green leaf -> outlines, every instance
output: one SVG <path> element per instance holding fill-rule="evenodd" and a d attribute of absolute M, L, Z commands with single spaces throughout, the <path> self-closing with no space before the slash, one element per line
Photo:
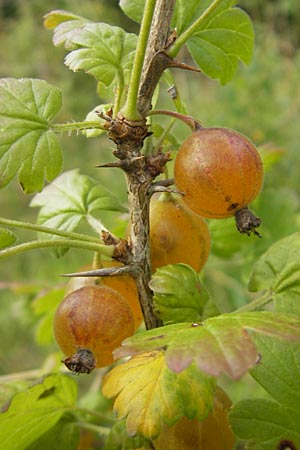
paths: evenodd
<path fill-rule="evenodd" d="M 300 347 L 299 343 L 276 341 L 270 338 L 260 336 L 255 339 L 262 356 L 260 364 L 251 370 L 251 374 L 262 387 L 271 395 L 274 399 L 247 399 L 237 403 L 230 414 L 230 421 L 234 432 L 240 439 L 247 440 L 248 448 L 259 450 L 268 450 L 272 448 L 296 448 L 300 441 L 300 384 L 299 369 Z M 282 446 L 285 441 L 290 443 L 290 447 Z"/>
<path fill-rule="evenodd" d="M 61 107 L 61 91 L 45 81 L 36 79 L 19 79 L 8 78 L 0 80 L 0 174 L 0 188 L 6 186 L 18 172 L 20 183 L 25 193 L 30 193 L 42 190 L 45 177 L 47 181 L 53 180 L 61 170 L 62 164 L 62 156 L 60 144 L 56 135 L 51 129 L 51 122 Z"/>
<path fill-rule="evenodd" d="M 157 314 L 166 324 L 182 322 L 199 322 L 211 316 L 219 314 L 217 309 L 209 294 L 201 282 L 199 275 L 190 266 L 183 264 L 178 264 L 174 265 L 169 265 L 158 269 L 151 278 L 150 286 L 154 293 L 154 302 Z"/>
<path fill-rule="evenodd" d="M 248 441 L 249 449 L 254 450 L 287 449 L 295 449 L 300 440 L 300 429 L 299 431 L 300 416 L 299 411 L 293 411 L 288 408 L 283 406 L 276 402 L 264 399 L 254 399 L 252 400 L 244 400 L 237 403 L 229 416 L 234 433 L 241 439 Z M 282 446 L 285 441 L 289 441 L 290 446 Z M 290 445 L 294 443 L 294 448 Z"/>
<path fill-rule="evenodd" d="M 71 411 L 74 406 L 77 395 L 77 384 L 69 377 L 62 375 L 50 375 L 41 382 L 22 392 L 15 395 L 12 400 L 8 410 L 0 415 L 0 433 L 1 437 L 0 446 L 0 450 L 25 450 L 57 425 L 62 418 Z"/>
<path fill-rule="evenodd" d="M 64 286 L 59 288 L 55 288 L 44 294 L 39 296 L 33 301 L 32 306 L 34 312 L 37 316 L 41 316 L 35 331 L 35 337 L 37 342 L 41 345 L 46 345 L 53 342 L 54 339 L 53 334 L 53 320 L 57 307 L 64 297 L 66 289 Z"/>
<path fill-rule="evenodd" d="M 173 25 L 176 29 L 179 36 L 200 17 L 207 9 L 212 4 L 212 0 L 189 0 L 188 9 L 187 6 L 186 0 L 177 0 L 173 17 Z M 217 15 L 227 10 L 236 4 L 238 2 L 235 0 L 223 0 L 209 16 L 207 20 L 210 20 Z"/>
<path fill-rule="evenodd" d="M 252 274 L 249 283 L 249 291 L 256 292 L 266 290 L 270 291 L 274 299 L 277 311 L 283 311 L 300 314 L 300 304 L 299 300 L 300 288 L 300 263 L 299 259 L 300 245 L 300 233 L 296 233 L 278 241 L 269 248 L 260 258 L 254 266 Z"/>
<path fill-rule="evenodd" d="M 166 347 L 166 362 L 169 368 L 178 373 L 184 370 L 193 362 L 201 371 L 217 377 L 224 372 L 234 379 L 238 379 L 257 363 L 259 355 L 253 340 L 248 332 L 251 331 L 279 338 L 294 340 L 300 340 L 300 319 L 292 315 L 261 311 L 236 314 L 225 314 L 207 319 L 201 324 L 195 324 L 186 323 L 171 325 L 140 333 L 123 341 L 121 348 L 115 350 L 114 355 L 118 358 L 135 354 L 142 351 L 150 351 Z"/>
<path fill-rule="evenodd" d="M 17 238 L 17 236 L 12 231 L 2 227 L 0 227 L 0 249 L 2 249 L 8 247 L 16 242 Z"/>
<path fill-rule="evenodd" d="M 54 10 L 44 15 L 44 25 L 46 29 L 51 29 L 55 28 L 62 23 L 69 21 L 80 21 L 84 22 L 88 21 L 86 19 L 71 12 L 64 10 Z"/>
<path fill-rule="evenodd" d="M 31 201 L 30 206 L 41 208 L 38 217 L 38 223 L 51 228 L 67 231 L 76 231 L 83 218 L 88 221 L 93 220 L 95 212 L 101 210 L 122 211 L 127 211 L 121 204 L 116 196 L 103 186 L 99 184 L 92 178 L 88 176 L 80 174 L 78 168 L 64 173 L 44 189 L 42 193 L 36 195 Z M 59 239 L 57 236 L 47 235 L 48 239 Z"/>
<path fill-rule="evenodd" d="M 187 46 L 193 58 L 201 70 L 210 77 L 219 79 L 221 84 L 225 84 L 232 79 L 237 69 L 239 61 L 249 64 L 252 58 L 253 50 L 254 33 L 251 21 L 246 13 L 242 10 L 238 8 L 232 8 L 217 15 L 210 21 L 200 26 L 196 33 L 191 36 L 187 42 Z"/>
<path fill-rule="evenodd" d="M 136 49 L 137 39 L 136 35 L 127 33 L 122 29 L 118 27 L 114 27 L 104 23 L 87 23 L 83 28 L 71 31 L 67 34 L 68 40 L 77 47 L 65 57 L 65 64 L 73 71 L 83 70 L 87 73 L 93 76 L 107 86 L 111 85 L 116 79 L 124 79 L 129 77 Z"/>
<path fill-rule="evenodd" d="M 119 5 L 125 14 L 133 20 L 139 23 L 141 22 L 143 14 L 145 4 L 145 0 L 120 0 Z"/>
<path fill-rule="evenodd" d="M 68 11 L 62 10 L 55 10 L 48 13 L 44 16 L 44 24 L 45 28 L 50 29 L 54 29 L 53 38 L 53 42 L 55 46 L 65 45 L 63 46 L 70 51 L 76 47 L 68 38 L 68 33 L 76 31 L 84 27 L 86 23 L 89 23 L 90 21 L 84 17 L 78 16 Z"/>
<path fill-rule="evenodd" d="M 106 441 L 105 446 L 105 450 L 131 450 L 135 449 L 142 448 L 145 443 L 145 439 L 140 436 L 133 437 L 129 437 L 126 428 L 126 424 L 125 419 L 121 421 L 116 423 L 111 429 Z"/>
<path fill-rule="evenodd" d="M 191 419 L 196 417 L 201 421 L 208 415 L 212 408 L 215 385 L 215 379 L 202 373 L 193 365 L 179 374 L 176 374 L 168 368 L 165 362 L 164 352 L 156 351 L 135 356 L 128 361 L 112 369 L 104 378 L 103 391 L 104 395 L 110 398 L 117 397 L 114 406 L 114 410 L 117 415 L 118 420 L 126 418 L 126 429 L 129 436 L 139 434 L 151 439 L 157 437 L 160 433 L 162 421 L 168 425 L 172 425 L 184 415 Z"/>
<path fill-rule="evenodd" d="M 96 106 L 93 110 L 88 113 L 85 119 L 85 121 L 92 122 L 98 122 L 100 126 L 101 125 L 104 126 L 106 122 L 104 118 L 103 120 L 99 115 L 99 113 L 101 113 L 105 115 L 107 115 L 108 111 L 112 111 L 112 104 L 103 104 Z M 98 137 L 104 133 L 105 133 L 105 130 L 97 128 L 91 128 L 89 129 L 83 130 L 82 133 L 88 138 Z"/>
<path fill-rule="evenodd" d="M 26 449 L 27 450 L 77 450 L 80 436 L 80 431 L 78 425 L 74 424 L 74 418 L 70 415 L 66 415 L 51 429 Z"/>

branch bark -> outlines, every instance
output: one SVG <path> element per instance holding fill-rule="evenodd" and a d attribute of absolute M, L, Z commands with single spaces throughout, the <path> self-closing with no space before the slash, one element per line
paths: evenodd
<path fill-rule="evenodd" d="M 146 54 L 142 74 L 138 98 L 138 110 L 143 118 L 151 108 L 151 101 L 156 86 L 164 70 L 172 64 L 172 61 L 164 52 L 168 44 L 170 33 L 170 26 L 175 5 L 175 0 L 158 0 L 156 6 L 152 22 Z"/>
<path fill-rule="evenodd" d="M 120 168 L 125 172 L 128 194 L 128 199 L 131 227 L 130 246 L 132 254 L 123 262 L 132 268 L 132 275 L 135 279 L 139 293 L 139 297 L 146 328 L 151 329 L 161 326 L 162 322 L 155 316 L 153 305 L 153 294 L 149 287 L 149 283 L 151 276 L 151 270 L 149 240 L 149 212 L 150 198 L 153 191 L 152 187 L 153 181 L 163 170 L 164 167 L 170 156 L 159 152 L 155 155 L 148 157 L 144 157 L 141 152 L 144 140 L 148 135 L 148 128 L 146 124 L 146 116 L 150 108 L 153 93 L 163 71 L 169 66 L 170 58 L 164 53 L 170 33 L 170 26 L 175 0 L 158 0 L 155 9 L 141 77 L 138 99 L 138 108 L 142 119 L 138 121 L 130 121 L 120 112 L 109 126 L 109 137 L 118 145 L 114 153 L 121 161 Z"/>

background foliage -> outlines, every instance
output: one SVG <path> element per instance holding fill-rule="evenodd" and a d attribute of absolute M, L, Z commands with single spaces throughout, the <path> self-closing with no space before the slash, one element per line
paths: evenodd
<path fill-rule="evenodd" d="M 242 0 L 239 4 L 248 11 L 254 21 L 256 33 L 255 57 L 249 68 L 241 67 L 232 82 L 224 87 L 198 74 L 187 75 L 183 72 L 175 72 L 182 100 L 189 105 L 189 112 L 208 126 L 228 126 L 248 135 L 261 149 L 267 173 L 263 192 L 255 204 L 255 210 L 263 219 L 262 240 L 250 240 L 236 234 L 231 219 L 224 221 L 210 221 L 213 245 L 211 256 L 202 275 L 210 292 L 216 297 L 223 313 L 245 304 L 250 295 L 246 288 L 253 262 L 275 241 L 299 229 L 299 169 L 298 133 L 300 93 L 299 79 L 300 61 L 300 29 L 297 22 L 300 12 L 299 2 L 295 0 L 276 1 Z M 1 2 L 0 35 L 1 76 L 43 78 L 63 90 L 64 102 L 59 116 L 60 121 L 81 120 L 99 103 L 93 78 L 69 71 L 63 64 L 64 50 L 52 46 L 51 34 L 42 28 L 42 16 L 51 9 L 66 9 L 89 18 L 121 25 L 128 31 L 136 31 L 138 27 L 120 12 L 117 1 L 37 0 L 26 2 L 8 0 Z M 1 334 L 0 357 L 1 362 L 0 375 L 38 367 L 56 346 L 50 338 L 44 346 L 38 344 L 35 338 L 41 330 L 39 303 L 35 294 L 54 284 L 62 284 L 59 274 L 76 270 L 89 261 L 89 255 L 72 249 L 64 258 L 56 259 L 49 252 L 43 251 L 7 260 L 0 263 L 0 318 Z M 83 136 L 63 137 L 65 171 L 80 167 L 83 173 L 99 179 L 119 196 L 121 200 L 125 200 L 125 190 L 121 177 L 111 185 L 110 170 L 98 172 L 95 165 L 112 159 L 110 152 L 111 144 L 107 138 L 88 140 Z M 1 199 L 1 215 L 29 221 L 36 219 L 36 210 L 28 207 L 32 197 L 25 197 L 15 182 L 4 190 Z M 233 397 L 239 398 L 255 386 L 247 378 L 231 388 Z M 104 221 L 114 230 L 124 230 L 124 223 L 115 212 L 103 215 Z M 166 91 L 169 86 L 166 82 L 160 98 L 172 108 L 172 102 Z M 176 136 L 183 139 L 189 133 L 183 126 L 176 124 Z"/>

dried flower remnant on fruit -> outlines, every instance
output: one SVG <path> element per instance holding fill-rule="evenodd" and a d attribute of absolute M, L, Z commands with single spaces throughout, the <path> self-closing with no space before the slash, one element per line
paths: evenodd
<path fill-rule="evenodd" d="M 240 210 L 235 213 L 235 219 L 237 228 L 240 233 L 249 235 L 250 236 L 251 232 L 257 236 L 261 238 L 262 237 L 258 231 L 255 229 L 260 226 L 261 222 L 261 219 L 256 217 L 248 208 L 245 208 Z"/>
<path fill-rule="evenodd" d="M 89 373 L 95 367 L 103 367 L 111 365 L 114 361 L 113 351 L 119 346 L 123 340 L 133 334 L 135 324 L 132 310 L 124 298 L 118 292 L 105 286 L 88 285 L 80 288 L 68 294 L 60 304 L 57 309 L 54 319 L 53 325 L 55 338 L 59 347 L 68 358 L 64 362 L 69 369 L 78 373 Z"/>
<path fill-rule="evenodd" d="M 70 357 L 69 357 L 62 361 L 69 370 L 75 373 L 84 373 L 89 374 L 94 370 L 96 366 L 96 362 L 94 357 L 92 351 L 85 349 L 78 349 L 76 353 Z"/>
<path fill-rule="evenodd" d="M 280 442 L 277 447 L 277 450 L 299 450 L 292 441 L 288 440 L 284 440 Z"/>

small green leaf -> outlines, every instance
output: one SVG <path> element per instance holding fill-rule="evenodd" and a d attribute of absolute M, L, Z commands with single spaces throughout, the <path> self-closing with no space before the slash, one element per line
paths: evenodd
<path fill-rule="evenodd" d="M 46 29 L 52 29 L 56 27 L 60 24 L 69 21 L 82 21 L 86 22 L 86 19 L 71 12 L 63 10 L 54 10 L 44 15 L 44 25 Z"/>
<path fill-rule="evenodd" d="M 106 122 L 106 121 L 99 116 L 99 112 L 107 116 L 107 112 L 111 110 L 113 105 L 111 104 L 102 104 L 97 106 L 94 109 L 88 113 L 85 119 L 85 121 L 90 122 L 98 122 L 100 126 L 101 125 L 104 126 Z M 105 130 L 97 128 L 92 128 L 84 130 L 82 132 L 87 138 L 91 138 L 100 136 L 101 134 L 105 133 Z"/>
<path fill-rule="evenodd" d="M 30 193 L 42 190 L 45 177 L 47 181 L 53 180 L 61 170 L 62 164 L 62 156 L 60 144 L 56 135 L 51 129 L 51 122 L 61 107 L 61 91 L 45 81 L 36 79 L 18 79 L 9 78 L 0 80 L 0 184 L 0 188 L 6 186 L 18 172 L 20 183 L 25 193 Z"/>
<path fill-rule="evenodd" d="M 178 373 L 185 370 L 193 361 L 201 371 L 217 377 L 224 372 L 234 379 L 238 379 L 257 363 L 258 357 L 258 352 L 249 331 L 284 339 L 300 340 L 300 319 L 292 315 L 260 311 L 256 312 L 233 314 L 224 314 L 205 320 L 202 324 L 188 323 L 176 324 L 140 333 L 123 341 L 121 348 L 115 350 L 114 355 L 118 358 L 135 354 L 142 351 L 152 351 L 166 346 L 166 363 L 171 370 Z"/>
<path fill-rule="evenodd" d="M 282 311 L 291 312 L 296 314 L 300 314 L 300 303 L 299 299 L 300 291 L 300 263 L 299 259 L 300 245 L 300 233 L 296 233 L 278 241 L 269 248 L 260 258 L 254 266 L 252 274 L 249 283 L 249 290 L 253 292 L 268 290 L 271 292 L 275 302 L 277 311 Z"/>
<path fill-rule="evenodd" d="M 2 227 L 0 227 L 0 249 L 2 249 L 8 247 L 16 242 L 17 238 L 17 236 L 12 231 Z"/>
<path fill-rule="evenodd" d="M 137 35 L 126 33 L 123 29 L 102 23 L 88 23 L 82 28 L 69 32 L 67 36 L 69 41 L 76 46 L 76 50 L 74 50 L 65 57 L 65 64 L 73 71 L 83 70 L 87 73 L 94 76 L 98 80 L 108 86 L 113 83 L 116 79 L 123 79 L 130 76 L 130 73 L 136 48 L 137 40 Z"/>
<path fill-rule="evenodd" d="M 190 266 L 183 264 L 178 264 L 174 265 L 169 265 L 158 269 L 154 274 L 151 280 L 150 286 L 154 293 L 154 302 L 157 314 L 166 324 L 182 322 L 198 322 L 203 320 L 210 316 L 218 314 L 217 308 L 200 280 L 199 275 Z"/>
<path fill-rule="evenodd" d="M 37 342 L 41 345 L 46 345 L 53 342 L 54 339 L 53 334 L 53 319 L 58 305 L 62 301 L 66 290 L 64 286 L 60 288 L 55 288 L 44 294 L 39 296 L 33 301 L 32 306 L 34 312 L 37 316 L 41 316 L 35 331 L 35 337 Z"/>
<path fill-rule="evenodd" d="M 225 84 L 232 79 L 237 69 L 239 61 L 249 64 L 252 57 L 254 36 L 253 27 L 248 15 L 242 10 L 238 8 L 232 8 L 216 16 L 210 21 L 199 28 L 196 33 L 191 36 L 187 42 L 187 46 L 193 58 L 201 70 L 210 77 L 219 79 L 221 84 Z"/>
<path fill-rule="evenodd" d="M 125 14 L 133 20 L 139 23 L 141 22 L 143 14 L 145 4 L 145 0 L 120 0 L 119 5 Z"/>
<path fill-rule="evenodd" d="M 44 189 L 42 193 L 36 195 L 31 202 L 30 206 L 41 208 L 38 218 L 38 223 L 51 228 L 67 231 L 76 231 L 82 219 L 88 220 L 94 217 L 94 213 L 99 210 L 126 211 L 126 208 L 123 207 L 116 196 L 103 186 L 99 184 L 92 178 L 88 176 L 80 174 L 78 168 L 64 173 Z M 47 235 L 48 239 L 59 239 L 57 236 Z M 46 236 L 43 232 L 43 238 Z"/>
<path fill-rule="evenodd" d="M 289 442 L 297 448 L 300 441 L 300 384 L 299 369 L 300 347 L 299 342 L 284 342 L 261 336 L 257 336 L 255 340 L 262 355 L 261 362 L 255 368 L 251 370 L 251 374 L 260 385 L 271 395 L 274 399 L 247 399 L 237 403 L 230 414 L 230 420 L 234 433 L 241 439 L 246 440 L 249 448 L 259 450 L 267 450 L 287 447 L 280 447 L 280 443 Z"/>
<path fill-rule="evenodd" d="M 201 372 L 193 365 L 179 374 L 172 372 L 165 363 L 164 351 L 148 352 L 133 357 L 129 361 L 115 367 L 104 377 L 103 392 L 108 398 L 117 397 L 114 407 L 118 420 L 126 418 L 126 429 L 130 437 L 139 434 L 151 439 L 158 436 L 162 425 L 162 421 L 168 425 L 172 425 L 184 415 L 191 419 L 196 417 L 201 420 L 205 418 L 212 409 L 215 380 Z"/>
<path fill-rule="evenodd" d="M 53 42 L 55 46 L 64 45 L 66 49 L 71 50 L 77 47 L 68 39 L 68 34 L 73 31 L 78 30 L 85 26 L 85 24 L 90 22 L 89 20 L 83 17 L 75 15 L 69 11 L 59 10 L 55 10 L 50 12 L 44 16 L 44 24 L 45 28 L 50 29 L 54 29 L 53 38 Z"/>
<path fill-rule="evenodd" d="M 60 420 L 74 407 L 77 395 L 77 384 L 69 377 L 62 375 L 50 375 L 41 382 L 22 392 L 15 395 L 12 400 L 8 410 L 0 415 L 0 433 L 1 437 L 0 446 L 0 450 L 24 450 L 33 444 L 51 429 L 55 427 Z"/>

